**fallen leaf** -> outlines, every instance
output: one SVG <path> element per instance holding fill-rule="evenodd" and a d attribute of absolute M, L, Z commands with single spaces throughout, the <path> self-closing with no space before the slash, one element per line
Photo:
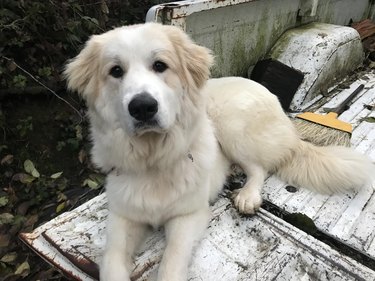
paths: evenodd
<path fill-rule="evenodd" d="M 28 262 L 26 261 L 24 262 L 18 266 L 14 274 L 17 275 L 21 275 L 19 276 L 25 277 L 29 275 L 30 271 L 30 267 Z"/>
<path fill-rule="evenodd" d="M 40 177 L 40 173 L 35 169 L 34 169 L 31 174 L 32 174 L 33 177 L 38 178 Z"/>
<path fill-rule="evenodd" d="M 12 180 L 22 182 L 20 183 L 28 184 L 33 182 L 36 178 L 31 175 L 23 173 L 19 173 L 15 174 L 12 178 Z"/>
<path fill-rule="evenodd" d="M 40 177 L 40 175 L 38 171 L 36 169 L 32 161 L 28 159 L 26 161 L 25 159 L 24 166 L 24 170 L 28 173 L 32 175 L 33 177 L 38 178 Z"/>
<path fill-rule="evenodd" d="M 97 182 L 90 180 L 88 182 L 88 186 L 93 189 L 97 189 L 98 187 L 99 186 Z"/>
<path fill-rule="evenodd" d="M 375 117 L 365 117 L 367 118 L 363 118 L 362 121 L 368 122 L 371 123 L 375 123 Z"/>
<path fill-rule="evenodd" d="M 57 199 L 58 197 L 57 202 L 67 201 L 66 200 L 68 199 L 66 195 L 65 194 L 60 192 L 59 194 L 58 192 Z"/>
<path fill-rule="evenodd" d="M 100 185 L 96 182 L 90 179 L 86 179 L 85 181 L 84 179 L 83 186 L 88 186 L 92 189 L 97 189 L 99 186 Z"/>
<path fill-rule="evenodd" d="M 63 171 L 59 172 L 58 172 L 51 175 L 50 178 L 55 179 L 59 178 L 63 173 Z"/>
<path fill-rule="evenodd" d="M 17 257 L 17 253 L 15 252 L 12 252 L 5 254 L 1 259 L 0 261 L 6 263 L 11 263 L 15 261 Z"/>
<path fill-rule="evenodd" d="M 65 207 L 66 205 L 66 201 L 65 201 L 61 203 L 56 207 L 56 213 L 60 213 Z"/>
<path fill-rule="evenodd" d="M 35 167 L 32 161 L 28 159 L 24 161 L 24 169 L 27 173 L 31 174 L 31 173 L 35 168 Z"/>
<path fill-rule="evenodd" d="M 10 154 L 7 155 L 2 158 L 0 164 L 1 162 L 1 166 L 2 165 L 6 164 L 9 165 L 13 162 L 14 156 Z"/>

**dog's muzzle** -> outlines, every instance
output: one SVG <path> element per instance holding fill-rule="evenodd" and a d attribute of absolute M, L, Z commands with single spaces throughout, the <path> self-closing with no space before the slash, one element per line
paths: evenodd
<path fill-rule="evenodd" d="M 142 93 L 135 96 L 130 102 L 128 106 L 128 110 L 130 115 L 136 120 L 134 124 L 136 129 L 150 129 L 154 128 L 159 127 L 158 121 L 157 120 L 156 115 L 158 111 L 158 104 L 157 100 L 147 93 Z"/>

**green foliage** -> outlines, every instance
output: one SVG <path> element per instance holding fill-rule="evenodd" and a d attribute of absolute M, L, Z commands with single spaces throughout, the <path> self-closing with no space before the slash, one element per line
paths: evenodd
<path fill-rule="evenodd" d="M 41 223 L 88 200 L 100 192 L 103 186 L 103 180 L 87 158 L 89 147 L 87 122 L 80 120 L 79 116 L 72 114 L 71 108 L 59 102 L 41 96 L 37 98 L 26 98 L 22 97 L 4 100 L 1 105 L 0 116 L 0 227 L 0 280 L 17 280 L 18 277 L 27 276 L 28 280 L 52 280 L 52 275 L 58 275 L 55 271 L 49 269 L 41 270 L 41 268 L 48 268 L 47 264 L 43 263 L 35 257 L 30 258 L 31 252 L 21 246 L 17 234 L 21 232 L 28 232 Z M 56 147 L 60 141 L 65 144 L 59 152 Z M 49 278 L 37 275 L 43 271 Z M 31 270 L 29 271 L 25 262 L 29 262 Z M 86 179 L 91 179 L 90 183 L 85 183 Z M 54 280 L 61 280 L 60 277 Z"/>
<path fill-rule="evenodd" d="M 27 118 L 21 119 L 19 121 L 16 127 L 17 130 L 20 137 L 22 138 L 26 136 L 28 132 L 32 131 L 33 129 L 32 116 L 28 116 Z"/>
<path fill-rule="evenodd" d="M 15 88 L 24 88 L 36 83 L 18 69 L 12 60 L 38 79 L 56 87 L 61 83 L 61 71 L 66 60 L 77 54 L 84 43 L 90 35 L 104 32 L 116 26 L 143 22 L 147 10 L 153 5 L 169 1 L 143 0 L 139 1 L 79 0 L 21 1 L 13 0 L 0 1 L 0 42 L 2 42 L 0 49 L 0 89 Z"/>

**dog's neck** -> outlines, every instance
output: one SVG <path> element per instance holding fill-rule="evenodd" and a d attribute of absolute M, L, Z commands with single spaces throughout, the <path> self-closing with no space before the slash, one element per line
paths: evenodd
<path fill-rule="evenodd" d="M 170 169 L 180 161 L 185 161 L 194 162 L 194 140 L 199 139 L 200 130 L 195 129 L 189 131 L 176 127 L 166 133 L 161 134 L 149 132 L 140 136 L 135 136 L 129 137 L 123 130 L 119 128 L 115 130 L 109 129 L 105 131 L 97 129 L 92 125 L 92 134 L 95 135 L 94 140 L 94 150 L 100 150 L 101 154 L 93 153 L 94 158 L 93 160 L 99 168 L 106 172 L 114 170 L 118 173 L 139 172 L 152 170 L 157 171 L 164 171 Z M 98 159 L 97 155 L 103 156 Z"/>

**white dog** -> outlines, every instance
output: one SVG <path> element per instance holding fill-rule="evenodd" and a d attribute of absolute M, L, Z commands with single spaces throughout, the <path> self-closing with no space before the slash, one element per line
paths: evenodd
<path fill-rule="evenodd" d="M 164 225 L 167 245 L 158 271 L 157 280 L 172 281 L 186 280 L 188 267 L 194 243 L 199 240 L 207 225 L 210 216 L 209 201 L 215 198 L 223 185 L 232 163 L 239 164 L 248 175 L 248 181 L 242 189 L 237 191 L 234 202 L 241 212 L 252 213 L 261 205 L 261 187 L 268 172 L 275 172 L 283 179 L 291 183 L 323 192 L 331 192 L 358 188 L 365 183 L 372 171 L 372 164 L 363 156 L 347 148 L 335 147 L 326 148 L 314 146 L 300 140 L 292 124 L 282 110 L 277 98 L 257 83 L 241 78 L 224 78 L 211 80 L 206 84 L 213 59 L 208 50 L 193 43 L 185 33 L 175 27 L 151 23 L 118 28 L 90 39 L 81 53 L 68 64 L 65 71 L 69 88 L 78 91 L 87 101 L 93 142 L 92 157 L 97 166 L 108 173 L 106 188 L 109 205 L 109 215 L 107 225 L 107 243 L 100 269 L 101 280 L 129 280 L 132 269 L 132 255 L 142 241 L 149 227 Z"/>

